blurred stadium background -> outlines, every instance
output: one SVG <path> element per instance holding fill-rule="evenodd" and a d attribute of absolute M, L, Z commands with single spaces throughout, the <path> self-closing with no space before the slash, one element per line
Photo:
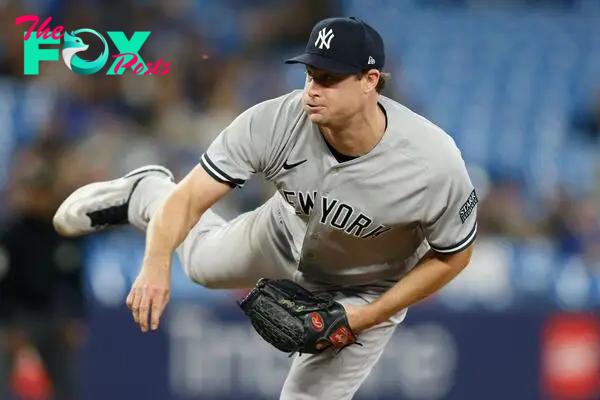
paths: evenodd
<path fill-rule="evenodd" d="M 600 399 L 600 244 L 598 167 L 600 123 L 600 0 L 25 0 L 0 2 L 0 385 L 0 399 L 10 399 L 10 388 L 23 400 L 46 400 L 53 387 L 58 400 L 80 399 L 99 400 L 276 399 L 290 360 L 259 340 L 233 304 L 239 293 L 206 290 L 188 282 L 175 262 L 172 300 L 161 333 L 141 335 L 124 307 L 124 299 L 139 266 L 143 249 L 143 235 L 128 228 L 76 241 L 61 240 L 53 234 L 49 220 L 58 203 L 76 186 L 95 180 L 111 178 L 146 163 L 163 163 L 183 177 L 217 133 L 245 107 L 303 85 L 303 69 L 283 65 L 281 60 L 303 48 L 314 21 L 330 15 L 355 15 L 377 28 L 387 42 L 387 69 L 394 77 L 387 95 L 423 114 L 449 132 L 461 147 L 480 196 L 480 234 L 472 265 L 444 291 L 412 310 L 357 398 L 413 400 Z M 99 73 L 83 77 L 67 69 L 63 62 L 41 62 L 39 76 L 23 74 L 23 33 L 30 25 L 15 26 L 16 17 L 31 14 L 53 18 L 48 27 L 65 26 L 67 31 L 88 28 L 100 31 L 152 31 L 140 54 L 146 62 L 167 61 L 173 69 L 166 75 L 134 76 L 131 69 L 120 76 L 106 76 L 108 65 Z M 272 192 L 259 177 L 218 207 L 229 216 L 256 206 Z M 101 50 L 92 45 L 86 56 L 95 59 Z"/>

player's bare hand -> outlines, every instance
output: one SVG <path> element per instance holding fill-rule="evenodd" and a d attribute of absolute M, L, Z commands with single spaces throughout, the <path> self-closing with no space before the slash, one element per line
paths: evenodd
<path fill-rule="evenodd" d="M 348 321 L 353 333 L 357 334 L 375 325 L 375 319 L 371 309 L 369 306 L 359 306 L 347 304 L 344 304 Z"/>
<path fill-rule="evenodd" d="M 170 266 L 150 266 L 145 264 L 142 268 L 131 289 L 126 301 L 128 308 L 132 311 L 134 320 L 140 327 L 142 332 L 147 332 L 149 328 L 153 331 L 158 329 L 160 318 L 169 300 L 170 294 Z"/>

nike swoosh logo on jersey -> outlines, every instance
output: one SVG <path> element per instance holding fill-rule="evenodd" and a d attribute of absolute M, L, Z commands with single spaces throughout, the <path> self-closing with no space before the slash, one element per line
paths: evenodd
<path fill-rule="evenodd" d="M 286 162 L 284 162 L 283 167 L 284 170 L 289 170 L 298 166 L 306 162 L 308 160 L 306 159 L 303 160 L 292 164 L 288 164 L 286 159 Z"/>

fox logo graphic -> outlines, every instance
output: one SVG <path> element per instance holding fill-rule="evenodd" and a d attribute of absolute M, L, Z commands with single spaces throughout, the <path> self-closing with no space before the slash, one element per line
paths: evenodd
<path fill-rule="evenodd" d="M 108 59 L 108 44 L 102 35 L 90 29 L 81 29 L 70 34 L 65 32 L 62 53 L 63 60 L 68 67 L 75 72 L 84 75 L 92 74 L 98 72 L 106 63 Z M 76 53 L 83 52 L 89 48 L 76 34 L 83 32 L 93 33 L 101 39 L 104 45 L 104 50 L 98 59 L 90 62 L 83 60 L 76 55 Z"/>

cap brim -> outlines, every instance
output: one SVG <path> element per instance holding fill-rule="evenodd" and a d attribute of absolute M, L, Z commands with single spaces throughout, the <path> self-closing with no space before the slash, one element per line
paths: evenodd
<path fill-rule="evenodd" d="M 361 68 L 343 63 L 317 54 L 305 53 L 298 56 L 285 60 L 285 64 L 303 64 L 327 71 L 328 72 L 336 74 L 356 74 L 361 72 Z"/>

